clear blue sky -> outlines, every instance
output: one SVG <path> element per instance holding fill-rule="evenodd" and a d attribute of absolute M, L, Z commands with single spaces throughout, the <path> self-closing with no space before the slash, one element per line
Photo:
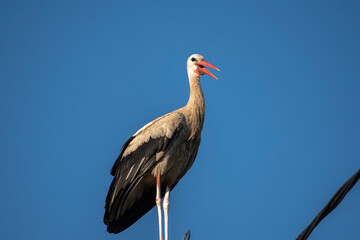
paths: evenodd
<path fill-rule="evenodd" d="M 219 81 L 204 75 L 202 82 L 206 103 L 206 116 L 199 153 L 193 166 L 171 194 L 170 224 L 170 239 L 181 239 L 187 229 L 192 229 L 192 239 L 294 239 L 307 225 L 337 190 L 360 166 L 360 1 L 77 1 L 15 1 L 5 0 L 0 2 L 0 129 L 0 189 L 0 239 L 54 240 L 75 239 L 158 239 L 157 213 L 154 209 L 120 235 L 108 235 L 102 222 L 106 194 L 111 180 L 110 169 L 126 139 L 149 121 L 186 104 L 189 93 L 185 59 L 194 52 L 204 55 L 206 60 L 220 68 L 221 72 L 214 71 Z M 317 227 L 309 239 L 360 239 L 360 185 L 356 185 L 337 209 Z"/>

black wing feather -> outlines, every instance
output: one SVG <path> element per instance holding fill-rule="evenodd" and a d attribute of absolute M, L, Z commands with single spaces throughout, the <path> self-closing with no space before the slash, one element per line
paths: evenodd
<path fill-rule="evenodd" d="M 116 171 L 117 170 L 124 152 L 129 144 L 135 137 L 136 136 L 131 136 L 124 144 L 121 149 L 120 155 L 118 157 L 113 166 L 111 170 L 111 175 L 114 176 Z"/>
<path fill-rule="evenodd" d="M 165 137 L 151 138 L 138 147 L 135 151 L 123 157 L 123 155 L 127 147 L 136 136 L 133 136 L 126 141 L 119 156 L 112 167 L 111 173 L 114 177 L 109 190 L 106 200 L 104 222 L 107 226 L 107 231 L 111 233 L 118 233 L 126 229 L 139 219 L 155 205 L 155 196 L 156 192 L 155 183 L 152 187 L 145 189 L 138 201 L 134 202 L 132 208 L 124 210 L 121 214 L 124 202 L 133 189 L 139 184 L 140 184 L 145 174 L 149 172 L 157 163 L 155 157 L 156 153 L 163 151 L 171 144 L 172 140 L 178 133 L 180 129 L 178 127 L 169 138 Z M 165 190 L 165 186 L 162 186 L 162 194 Z M 131 173 L 128 172 L 132 169 Z"/>

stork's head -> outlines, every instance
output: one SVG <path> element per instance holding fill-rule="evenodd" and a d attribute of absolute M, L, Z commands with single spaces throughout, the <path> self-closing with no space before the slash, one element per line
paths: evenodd
<path fill-rule="evenodd" d="M 216 79 L 217 79 L 210 71 L 205 68 L 205 66 L 215 69 L 219 71 L 219 69 L 211 64 L 205 61 L 203 56 L 198 54 L 194 54 L 190 56 L 187 61 L 187 68 L 189 76 L 195 74 L 199 76 L 205 74 L 207 74 L 212 77 Z"/>

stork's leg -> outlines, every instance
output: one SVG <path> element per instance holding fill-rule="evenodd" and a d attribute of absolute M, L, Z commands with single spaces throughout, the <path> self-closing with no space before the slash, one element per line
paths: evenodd
<path fill-rule="evenodd" d="M 160 174 L 157 174 L 157 180 L 156 197 L 156 203 L 158 211 L 159 223 L 159 236 L 160 240 L 163 240 L 162 231 L 162 214 L 161 207 L 162 203 L 161 196 L 161 187 L 160 178 Z"/>
<path fill-rule="evenodd" d="M 168 183 L 165 194 L 163 202 L 164 214 L 165 233 L 165 240 L 168 240 L 168 211 L 170 206 L 169 201 L 170 189 L 171 191 L 170 183 Z"/>

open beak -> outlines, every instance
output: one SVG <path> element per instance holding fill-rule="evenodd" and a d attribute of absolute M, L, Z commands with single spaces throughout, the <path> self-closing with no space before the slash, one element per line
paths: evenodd
<path fill-rule="evenodd" d="M 207 69 L 204 67 L 206 66 L 214 69 L 220 71 L 218 68 L 209 63 L 204 60 L 200 60 L 200 61 L 196 63 L 199 67 L 197 70 L 212 77 L 216 79 L 219 79 L 216 77 Z"/>

